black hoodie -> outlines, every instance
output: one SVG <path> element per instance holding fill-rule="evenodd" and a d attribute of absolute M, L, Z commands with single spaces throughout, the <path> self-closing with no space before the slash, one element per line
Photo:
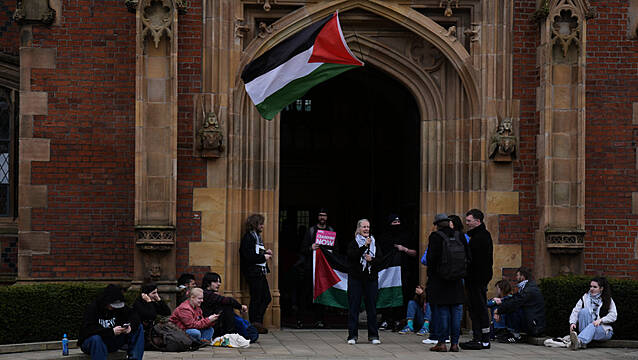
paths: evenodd
<path fill-rule="evenodd" d="M 126 305 L 119 309 L 108 310 L 107 305 L 119 300 L 124 302 L 124 297 L 121 288 L 115 285 L 108 285 L 100 296 L 90 304 L 86 308 L 83 321 L 78 340 L 78 346 L 81 346 L 84 340 L 94 335 L 100 335 L 104 341 L 108 341 L 115 336 L 113 329 L 116 326 L 120 326 L 126 323 L 130 324 L 132 331 L 136 331 L 140 324 L 139 316 Z"/>

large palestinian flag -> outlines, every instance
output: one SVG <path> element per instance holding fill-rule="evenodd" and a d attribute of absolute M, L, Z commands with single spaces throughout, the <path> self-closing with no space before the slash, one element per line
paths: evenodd
<path fill-rule="evenodd" d="M 352 53 L 346 44 L 338 19 L 338 15 L 335 11 L 335 14 L 311 25 L 278 44 L 250 63 L 244 68 L 241 77 L 246 87 L 246 91 L 262 116 L 270 120 L 283 108 L 303 95 L 314 86 L 352 68 L 364 65 Z"/>
<path fill-rule="evenodd" d="M 347 262 L 345 258 L 330 252 L 325 252 L 320 248 L 314 251 L 313 260 L 313 277 L 314 287 L 313 296 L 314 302 L 329 306 L 348 309 L 347 288 L 348 277 L 347 272 Z M 379 274 L 378 284 L 379 288 L 377 300 L 377 308 L 384 308 L 402 306 L 403 302 L 400 260 L 401 262 L 401 254 L 395 249 L 394 249 L 382 259 Z"/>

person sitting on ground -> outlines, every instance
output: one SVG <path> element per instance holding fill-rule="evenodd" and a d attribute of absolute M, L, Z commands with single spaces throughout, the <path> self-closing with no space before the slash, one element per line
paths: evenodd
<path fill-rule="evenodd" d="M 107 286 L 100 296 L 88 306 L 84 314 L 84 319 L 79 335 L 77 344 L 83 352 L 90 355 L 92 360 L 106 360 L 109 353 L 114 352 L 126 346 L 129 359 L 143 360 L 144 350 L 144 333 L 138 315 L 125 304 L 122 290 L 119 286 L 111 284 Z"/>
<path fill-rule="evenodd" d="M 203 316 L 205 317 L 218 313 L 220 317 L 215 326 L 215 333 L 219 336 L 226 334 L 238 332 L 235 325 L 235 309 L 239 310 L 244 313 L 248 312 L 248 307 L 239 303 L 235 298 L 223 296 L 219 294 L 219 289 L 221 285 L 221 276 L 213 272 L 207 272 L 202 279 L 202 284 L 204 299 L 201 305 Z"/>
<path fill-rule="evenodd" d="M 138 297 L 133 305 L 133 309 L 138 315 L 142 323 L 144 331 L 145 347 L 146 350 L 154 349 L 150 342 L 150 332 L 158 315 L 168 316 L 172 313 L 169 307 L 159 295 L 157 287 L 155 283 L 149 282 L 142 285 L 140 291 L 140 296 Z"/>
<path fill-rule="evenodd" d="M 201 304 L 204 300 L 202 288 L 193 288 L 190 292 L 190 297 L 179 305 L 173 312 L 169 320 L 187 333 L 193 340 L 210 344 L 214 331 L 213 327 L 215 322 L 219 317 L 219 314 L 213 314 L 205 318 L 202 313 Z"/>
<path fill-rule="evenodd" d="M 190 290 L 196 287 L 196 283 L 194 275 L 189 273 L 182 273 L 179 277 L 177 281 L 177 286 L 178 290 L 177 297 L 177 303 L 181 303 L 186 300 L 190 298 Z"/>
<path fill-rule="evenodd" d="M 502 342 L 511 343 L 521 342 L 522 340 L 520 333 L 523 332 L 530 336 L 541 336 L 546 327 L 544 299 L 540 290 L 536 283 L 531 279 L 531 271 L 525 267 L 521 267 L 517 271 L 515 276 L 517 281 L 518 292 L 511 297 L 506 299 L 496 298 L 494 299 L 498 307 L 494 311 L 494 320 L 500 321 L 500 314 L 508 314 L 506 324 L 511 333 L 500 339 Z"/>
<path fill-rule="evenodd" d="M 617 320 L 617 313 L 616 306 L 611 296 L 611 288 L 605 277 L 598 277 L 591 280 L 590 285 L 590 290 L 581 297 L 573 309 L 570 316 L 570 349 L 575 350 L 583 348 L 593 340 L 605 341 L 610 339 L 614 333 L 611 324 Z M 575 330 L 578 324 L 578 334 Z"/>
<path fill-rule="evenodd" d="M 497 335 L 501 335 L 507 331 L 506 322 L 507 314 L 501 314 L 500 318 L 498 321 L 493 318 L 493 313 L 497 306 L 494 298 L 488 300 L 487 305 L 490 309 L 492 313 L 492 319 L 491 340 L 495 339 Z M 495 287 L 497 291 L 497 295 L 496 297 L 504 300 L 512 297 L 513 292 L 513 288 L 508 280 L 503 279 L 496 282 Z"/>
<path fill-rule="evenodd" d="M 426 298 L 423 286 L 419 285 L 415 289 L 414 298 L 408 302 L 407 313 L 406 317 L 407 323 L 403 329 L 399 331 L 399 334 L 407 334 L 415 331 L 415 329 L 419 329 L 416 335 L 424 336 L 429 333 L 429 326 L 431 318 L 431 312 L 430 305 L 426 302 Z"/>

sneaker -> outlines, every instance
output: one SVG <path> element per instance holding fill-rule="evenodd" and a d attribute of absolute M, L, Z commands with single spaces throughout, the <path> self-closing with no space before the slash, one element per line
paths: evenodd
<path fill-rule="evenodd" d="M 347 344 L 351 345 L 355 345 L 356 343 L 356 339 L 354 338 L 350 339 L 348 339 L 347 342 Z"/>
<path fill-rule="evenodd" d="M 413 332 L 413 329 L 412 329 L 407 325 L 397 333 L 402 334 L 408 334 Z"/>
<path fill-rule="evenodd" d="M 372 339 L 371 342 L 373 345 L 377 345 L 381 344 L 380 340 L 378 339 Z"/>
<path fill-rule="evenodd" d="M 579 340 L 576 332 L 572 330 L 570 330 L 570 349 L 573 350 L 578 350 L 580 347 L 581 349 L 581 344 L 580 340 Z"/>
<path fill-rule="evenodd" d="M 429 334 L 428 330 L 426 328 L 422 327 L 416 334 L 420 336 L 425 336 Z"/>
<path fill-rule="evenodd" d="M 379 330 L 386 330 L 388 329 L 388 325 L 387 321 L 383 321 L 379 326 Z"/>
<path fill-rule="evenodd" d="M 429 339 L 430 338 L 422 340 L 422 343 L 425 344 L 437 344 L 438 342 L 437 340 Z"/>
<path fill-rule="evenodd" d="M 466 350 L 481 350 L 483 349 L 483 345 L 479 341 L 475 340 L 470 340 L 472 341 L 465 342 L 460 344 L 461 349 Z"/>
<path fill-rule="evenodd" d="M 297 320 L 296 324 L 296 328 L 298 329 L 302 329 L 304 326 L 302 321 L 301 320 Z"/>
<path fill-rule="evenodd" d="M 394 322 L 392 326 L 392 331 L 394 332 L 398 332 L 398 331 L 402 330 L 401 323 L 400 321 L 394 321 Z"/>
<path fill-rule="evenodd" d="M 322 329 L 326 326 L 325 325 L 322 321 L 318 321 L 314 324 L 314 328 L 321 329 Z"/>

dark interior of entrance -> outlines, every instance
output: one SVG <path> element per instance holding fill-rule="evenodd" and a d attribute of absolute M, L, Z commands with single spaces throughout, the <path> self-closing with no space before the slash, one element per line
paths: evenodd
<path fill-rule="evenodd" d="M 344 73 L 315 87 L 302 98 L 291 104 L 281 113 L 281 150 L 279 254 L 282 326 L 292 326 L 300 318 L 309 317 L 308 311 L 304 312 L 304 302 L 312 301 L 298 294 L 304 289 L 310 289 L 312 274 L 300 281 L 294 264 L 299 261 L 299 245 L 308 227 L 316 224 L 318 208 L 327 208 L 329 212 L 328 223 L 336 229 L 338 247 L 343 252 L 347 242 L 353 240 L 357 219 L 370 218 L 373 235 L 384 231 L 387 217 L 392 213 L 399 214 L 404 225 L 416 235 L 419 229 L 420 133 L 418 108 L 412 95 L 403 85 L 379 69 L 367 65 Z M 327 326 L 345 326 L 345 318 L 338 310 L 327 311 Z M 305 318 L 304 323 L 308 325 L 312 321 Z"/>

